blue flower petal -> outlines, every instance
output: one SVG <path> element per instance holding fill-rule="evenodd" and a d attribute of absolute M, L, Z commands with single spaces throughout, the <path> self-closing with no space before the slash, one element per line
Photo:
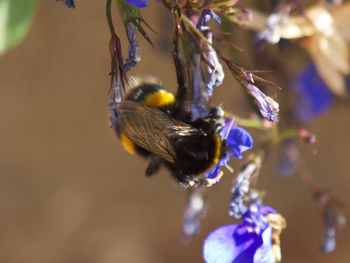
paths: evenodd
<path fill-rule="evenodd" d="M 219 160 L 218 164 L 213 168 L 207 172 L 205 173 L 205 177 L 210 179 L 214 179 L 219 175 L 220 169 L 221 167 L 226 165 L 227 164 L 228 164 L 230 159 L 228 155 L 225 155 L 227 156 Z"/>
<path fill-rule="evenodd" d="M 333 99 L 332 94 L 326 84 L 321 77 L 320 77 L 314 64 L 310 63 L 302 70 L 299 76 L 295 79 L 294 87 L 297 93 L 297 98 L 296 102 L 294 106 L 294 110 L 296 117 L 300 120 L 305 122 L 310 121 L 315 118 L 326 112 L 330 107 Z"/>
<path fill-rule="evenodd" d="M 127 3 L 136 7 L 137 8 L 143 8 L 147 6 L 148 4 L 147 0 L 126 0 Z"/>
<path fill-rule="evenodd" d="M 209 171 L 205 173 L 205 177 L 209 179 L 213 179 L 217 177 L 219 174 L 220 170 L 220 166 L 218 165 L 217 165 Z"/>
<path fill-rule="evenodd" d="M 214 11 L 210 9 L 204 9 L 199 19 L 197 24 L 197 28 L 202 31 L 209 29 L 207 28 L 209 27 L 205 25 L 211 18 L 215 20 L 217 23 L 221 23 L 221 19 L 220 17 L 216 15 Z"/>
<path fill-rule="evenodd" d="M 321 248 L 322 252 L 326 253 L 330 253 L 334 251 L 336 248 L 336 241 L 334 236 L 331 237 L 327 236 L 326 236 L 323 241 L 323 243 Z"/>
<path fill-rule="evenodd" d="M 203 251 L 203 257 L 205 262 L 209 263 L 220 262 L 224 263 L 225 262 L 232 262 L 237 255 L 241 251 L 237 251 L 235 245 L 233 241 L 233 234 L 238 226 L 239 225 L 227 225 L 219 228 L 210 233 L 204 242 Z"/>
<path fill-rule="evenodd" d="M 253 140 L 250 134 L 245 129 L 238 127 L 236 127 L 231 129 L 227 138 L 227 145 L 229 150 L 229 154 L 239 159 L 242 159 L 242 153 L 252 148 L 253 144 Z"/>
<path fill-rule="evenodd" d="M 269 227 L 265 230 L 261 236 L 253 232 L 248 232 L 247 227 L 240 225 L 229 225 L 223 226 L 210 233 L 204 242 L 203 251 L 203 259 L 208 263 L 251 263 L 255 262 L 258 263 L 272 263 L 271 250 L 271 228 Z"/>

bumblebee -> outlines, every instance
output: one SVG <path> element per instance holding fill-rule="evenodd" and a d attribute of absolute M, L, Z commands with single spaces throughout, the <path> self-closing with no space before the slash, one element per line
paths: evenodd
<path fill-rule="evenodd" d="M 197 119 L 193 121 L 190 109 L 191 99 L 191 91 L 185 88 L 181 62 L 177 54 L 174 58 L 178 81 L 178 90 L 176 96 L 162 88 L 162 86 L 153 79 L 142 80 L 138 79 L 132 79 L 125 95 L 125 99 L 118 104 L 116 132 L 124 147 L 129 153 L 140 155 L 150 160 L 146 172 L 146 176 L 150 176 L 156 173 L 162 165 L 166 167 L 171 173 L 184 187 L 193 186 L 209 186 L 218 181 L 198 176 L 213 168 L 226 153 L 226 145 L 225 140 L 221 140 L 219 133 L 222 128 L 223 112 L 221 107 L 212 108 L 206 117 Z"/>

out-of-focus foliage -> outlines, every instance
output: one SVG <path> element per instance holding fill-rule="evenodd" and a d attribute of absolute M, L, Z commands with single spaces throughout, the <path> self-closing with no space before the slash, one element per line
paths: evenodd
<path fill-rule="evenodd" d="M 22 41 L 31 25 L 35 14 L 37 4 L 37 0 L 0 0 L 0 54 L 2 54 L 14 47 Z"/>

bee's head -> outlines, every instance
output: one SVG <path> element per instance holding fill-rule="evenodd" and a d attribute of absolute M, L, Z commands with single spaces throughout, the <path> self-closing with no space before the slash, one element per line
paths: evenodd
<path fill-rule="evenodd" d="M 224 114 L 224 112 L 221 105 L 219 105 L 219 106 L 211 108 L 209 112 L 208 117 L 216 122 L 223 120 Z"/>
<path fill-rule="evenodd" d="M 221 105 L 216 107 L 211 108 L 208 115 L 207 114 L 207 119 L 209 119 L 209 122 L 213 124 L 215 126 L 215 130 L 218 134 L 223 128 L 225 123 L 224 118 L 224 112 Z"/>

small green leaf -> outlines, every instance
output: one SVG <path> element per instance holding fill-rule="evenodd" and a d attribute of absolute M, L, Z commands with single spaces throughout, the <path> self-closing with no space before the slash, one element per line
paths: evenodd
<path fill-rule="evenodd" d="M 14 47 L 22 41 L 26 34 L 33 20 L 36 8 L 36 4 L 37 0 L 0 0 L 0 54 L 4 53 L 9 49 Z"/>

